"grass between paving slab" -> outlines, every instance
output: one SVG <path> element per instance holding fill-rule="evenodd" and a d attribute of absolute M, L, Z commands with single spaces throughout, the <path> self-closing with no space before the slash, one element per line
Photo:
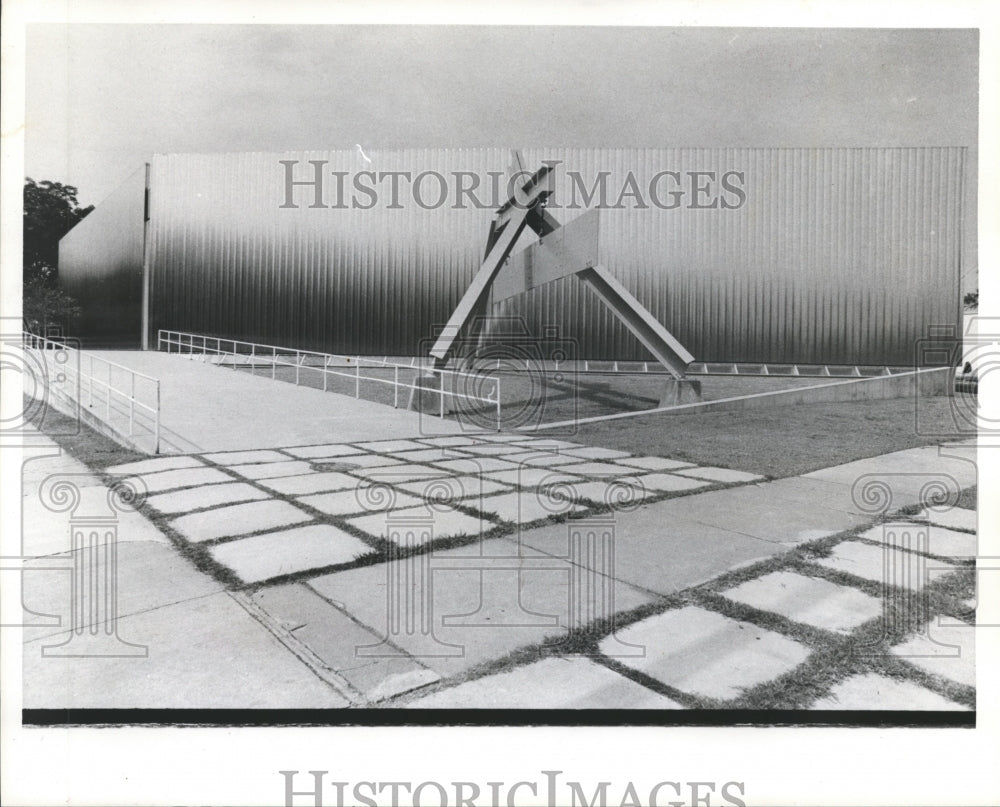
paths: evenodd
<path fill-rule="evenodd" d="M 200 570 L 211 575 L 228 587 L 252 592 L 262 588 L 306 581 L 326 574 L 374 565 L 415 555 L 467 546 L 476 542 L 508 537 L 521 530 L 599 515 L 617 509 L 606 503 L 585 499 L 581 502 L 585 510 L 556 513 L 519 524 L 504 521 L 489 526 L 480 533 L 449 536 L 407 549 L 361 530 L 349 521 L 360 514 L 331 515 L 310 505 L 294 495 L 280 493 L 262 484 L 267 481 L 247 478 L 230 471 L 229 467 L 200 456 L 202 463 L 267 494 L 268 499 L 292 504 L 312 516 L 311 521 L 198 542 L 189 540 L 174 528 L 171 522 L 182 515 L 210 511 L 217 508 L 198 508 L 182 514 L 164 514 L 140 500 L 136 508 L 152 523 Z M 250 583 L 244 582 L 235 571 L 214 558 L 210 550 L 216 546 L 248 538 L 316 524 L 329 524 L 367 544 L 372 549 L 350 561 L 302 570 Z M 71 455 L 93 469 L 105 484 L 112 485 L 121 478 L 105 474 L 105 468 L 150 458 L 146 455 L 120 446 L 112 440 L 82 424 L 78 426 L 67 416 L 55 412 L 46 416 L 45 431 Z M 705 486 L 694 490 L 678 491 L 650 491 L 642 503 L 652 503 L 691 494 L 737 486 L 745 483 L 719 483 L 706 480 Z M 467 499 L 448 503 L 457 511 L 471 517 L 499 517 L 489 509 L 489 496 L 483 496 L 473 507 Z M 342 466 L 350 460 L 346 458 L 334 460 L 299 460 L 310 464 Z M 509 491 L 523 493 L 535 490 L 532 486 L 513 487 Z M 616 501 L 616 506 L 635 506 L 626 498 Z M 640 468 L 628 476 L 642 481 Z M 611 488 L 619 480 L 611 479 L 605 482 Z M 358 478 L 359 483 L 373 481 L 363 476 Z M 557 483 L 552 490 L 560 491 L 564 486 Z M 350 475 L 351 469 L 343 466 L 343 471 Z M 433 485 L 435 480 L 430 478 L 427 485 Z M 367 451 L 372 454 L 385 454 L 377 451 Z"/>
<path fill-rule="evenodd" d="M 690 709 L 775 710 L 803 710 L 829 694 L 834 685 L 854 675 L 872 673 L 922 686 L 956 703 L 975 709 L 975 689 L 927 672 L 891 653 L 891 647 L 910 637 L 929 621 L 943 614 L 973 626 L 974 617 L 962 603 L 976 596 L 974 562 L 949 559 L 959 569 L 928 584 L 923 590 L 921 609 L 903 609 L 900 604 L 913 600 L 905 591 L 894 587 L 883 589 L 883 584 L 813 564 L 811 560 L 828 555 L 837 544 L 851 539 L 881 547 L 880 543 L 858 537 L 871 526 L 867 525 L 801 545 L 783 554 L 727 572 L 707 582 L 671 595 L 655 595 L 655 601 L 615 615 L 613 620 L 598 620 L 580 629 L 513 652 L 465 671 L 461 675 L 400 696 L 382 705 L 391 707 L 484 676 L 502 673 L 547 657 L 575 654 L 586 656 L 631 680 Z M 600 652 L 600 642 L 612 633 L 649 617 L 690 604 L 782 635 L 806 646 L 811 652 L 804 662 L 779 677 L 747 689 L 734 699 L 721 700 L 681 691 Z M 883 601 L 883 614 L 844 634 L 793 621 L 777 613 L 765 611 L 725 598 L 724 591 L 777 571 L 795 572 L 856 589 Z M 976 504 L 976 488 L 963 489 L 959 498 L 964 506 Z M 880 521 L 898 520 L 899 513 Z"/>
<path fill-rule="evenodd" d="M 782 555 L 729 572 L 703 584 L 670 596 L 655 595 L 655 602 L 615 615 L 614 621 L 600 620 L 567 635 L 553 638 L 476 667 L 459 676 L 386 702 L 390 706 L 456 683 L 511 669 L 547 656 L 582 654 L 688 708 L 762 709 L 802 709 L 828 694 L 833 685 L 857 673 L 871 672 L 918 684 L 958 703 L 975 708 L 975 690 L 928 673 L 889 653 L 889 648 L 920 627 L 913 613 L 900 613 L 890 598 L 890 612 L 844 635 L 815 628 L 726 599 L 722 591 L 778 570 L 793 571 L 859 589 L 875 597 L 882 597 L 881 584 L 811 564 L 810 560 L 828 553 L 839 542 L 850 539 L 874 543 L 858 537 L 868 525 L 800 546 Z M 750 689 L 731 701 L 722 701 L 682 692 L 599 652 L 599 643 L 610 633 L 658 613 L 691 604 L 788 636 L 813 650 L 805 662 L 784 675 Z M 389 553 L 394 557 L 465 545 L 480 540 L 480 536 L 456 536 L 407 551 L 364 533 L 338 518 L 315 511 L 316 522 L 331 523 L 368 543 L 374 550 L 350 563 L 299 572 L 248 586 L 207 551 L 215 542 L 201 544 L 190 542 L 170 527 L 170 518 L 142 504 L 139 509 L 170 539 L 184 557 L 228 586 L 252 591 L 266 586 L 305 581 L 330 572 L 383 562 Z M 149 456 L 122 447 L 84 426 L 74 430 L 71 418 L 49 412 L 44 428 L 69 454 L 94 469 L 107 485 L 117 480 L 103 471 L 110 466 L 145 459 Z M 945 614 L 968 623 L 971 617 L 961 602 L 975 596 L 975 573 L 969 564 L 958 564 L 966 567 L 926 586 L 927 617 Z M 975 508 L 978 491 L 974 486 L 960 492 L 958 505 Z M 588 516 L 610 508 L 605 505 L 583 513 L 538 520 L 537 524 Z M 501 537 L 515 533 L 516 525 L 503 523 L 490 530 L 487 537 Z M 259 485 L 273 499 L 302 503 Z M 681 492 L 657 495 L 649 501 L 689 494 Z M 903 625 L 904 630 L 887 636 L 887 627 Z M 913 507 L 901 512 L 912 515 L 918 508 Z M 867 647 L 868 653 L 856 653 L 857 647 Z M 470 515 L 479 511 L 459 506 Z M 254 486 L 255 481 L 233 476 Z M 731 486 L 714 485 L 705 490 Z"/>

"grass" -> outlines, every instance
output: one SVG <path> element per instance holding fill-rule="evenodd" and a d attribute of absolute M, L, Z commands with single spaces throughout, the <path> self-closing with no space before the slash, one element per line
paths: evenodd
<path fill-rule="evenodd" d="M 911 614 L 891 612 L 887 616 L 869 621 L 845 637 L 725 599 L 725 589 L 779 570 L 796 571 L 880 596 L 880 584 L 819 567 L 809 562 L 845 539 L 857 540 L 864 527 L 813 542 L 670 596 L 657 596 L 654 602 L 615 616 L 614 626 L 619 629 L 666 610 L 691 603 L 781 634 L 808 647 L 812 651 L 807 661 L 775 679 L 750 688 L 732 700 L 722 701 L 682 692 L 599 652 L 599 643 L 613 627 L 609 620 L 597 621 L 580 630 L 516 651 L 470 670 L 465 674 L 385 703 L 392 707 L 432 690 L 520 666 L 543 657 L 579 653 L 691 709 L 803 709 L 825 696 L 836 683 L 856 674 L 869 672 L 918 684 L 966 706 L 975 707 L 975 691 L 931 674 L 888 652 L 890 646 L 918 627 Z M 578 434 L 579 441 L 647 454 L 655 453 L 778 476 L 938 441 L 917 435 L 904 414 L 912 414 L 912 401 L 904 399 L 843 404 L 820 404 L 721 415 L 640 417 L 632 420 L 594 424 L 605 439 Z M 95 469 L 100 476 L 108 466 L 146 458 L 85 427 L 75 429 L 70 419 L 49 411 L 45 428 L 70 454 Z M 928 615 L 945 613 L 964 620 L 962 601 L 974 597 L 974 573 L 968 566 L 927 586 Z M 261 585 L 245 586 L 209 555 L 206 546 L 189 543 L 171 529 L 163 516 L 147 513 L 192 563 L 234 588 L 258 589 Z M 769 458 L 767 467 L 743 463 L 737 458 L 754 447 Z M 959 506 L 975 507 L 978 498 L 975 487 L 961 491 Z M 264 583 L 306 581 L 325 570 L 313 570 Z M 948 413 L 949 399 L 929 399 L 942 421 Z M 358 566 L 381 562 L 383 558 L 376 551 L 359 559 Z M 466 537 L 433 544 L 435 549 L 467 543 Z M 701 430 L 676 430 L 684 422 L 695 423 Z M 905 632 L 884 637 L 888 627 L 903 627 Z M 670 442 L 670 435 L 685 437 L 683 447 Z M 875 648 L 870 655 L 857 653 L 858 646 Z M 512 528 L 499 527 L 496 532 L 506 534 Z M 729 455 L 720 453 L 728 442 Z M 643 429 L 630 428 L 642 421 Z"/>
<path fill-rule="evenodd" d="M 919 398 L 921 433 L 917 433 L 915 402 L 912 398 L 780 406 L 736 412 L 721 412 L 685 415 L 653 414 L 579 425 L 572 436 L 560 434 L 561 438 L 614 449 L 736 469 L 775 478 L 798 475 L 868 457 L 942 442 L 941 434 L 955 431 L 951 421 L 951 397 Z M 535 435 L 547 436 L 543 430 Z"/>
<path fill-rule="evenodd" d="M 578 654 L 672 700 L 685 709 L 758 710 L 767 711 L 808 709 L 817 701 L 827 696 L 833 687 L 852 676 L 870 673 L 920 686 L 974 710 L 976 702 L 974 689 L 925 671 L 889 651 L 915 632 L 932 616 L 944 614 L 969 621 L 960 602 L 975 595 L 975 574 L 970 566 L 933 581 L 923 591 L 924 608 L 912 609 L 912 600 L 901 588 L 884 591 L 881 583 L 826 569 L 809 562 L 846 540 L 857 540 L 864 527 L 858 528 L 813 541 L 788 552 L 717 576 L 710 581 L 673 594 L 656 596 L 654 601 L 614 616 L 614 620 L 601 619 L 568 634 L 556 636 L 476 666 L 459 675 L 397 697 L 379 706 L 392 708 L 434 692 L 486 676 L 506 672 L 548 657 Z M 776 678 L 748 688 L 729 701 L 682 691 L 599 651 L 601 641 L 611 632 L 684 605 L 694 605 L 784 636 L 806 646 L 811 652 L 802 663 Z M 848 633 L 828 631 L 727 599 L 723 594 L 734 586 L 779 571 L 795 572 L 854 588 L 880 600 L 885 595 L 883 616 L 869 620 Z M 974 488 L 963 491 L 963 500 L 976 497 Z"/>

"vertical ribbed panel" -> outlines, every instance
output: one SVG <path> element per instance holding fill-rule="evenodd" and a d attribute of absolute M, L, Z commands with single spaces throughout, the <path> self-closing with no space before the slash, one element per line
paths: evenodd
<path fill-rule="evenodd" d="M 603 209 L 600 259 L 700 361 L 878 364 L 912 362 L 914 345 L 932 326 L 958 324 L 963 148 L 843 149 L 526 149 L 529 170 L 546 160 L 561 160 L 550 211 L 564 223 L 582 211 L 564 208 L 574 199 L 568 171 L 578 172 L 588 189 L 607 170 L 608 205 L 613 205 L 631 172 L 648 207 L 627 196 L 625 209 Z M 325 203 L 337 203 L 336 172 L 345 172 L 349 202 L 352 176 L 364 170 L 474 174 L 486 188 L 488 171 L 505 171 L 510 154 L 504 149 L 374 151 L 368 164 L 357 151 L 156 156 L 151 175 L 152 327 L 216 334 L 341 353 L 412 354 L 450 314 L 479 266 L 492 209 L 420 208 L 403 180 L 398 209 L 390 209 L 389 180 L 378 183 L 380 201 L 373 209 L 314 209 L 312 188 L 295 188 L 296 209 L 280 209 L 285 194 L 282 159 L 297 160 L 296 179 L 312 178 L 311 160 L 324 160 Z M 567 278 L 505 303 L 494 313 L 525 318 L 533 334 L 552 324 L 579 345 L 578 357 L 645 358 L 644 350 L 575 278 Z M 687 173 L 716 172 L 709 200 L 719 196 L 722 174 L 740 171 L 747 201 L 737 209 L 694 209 Z M 681 172 L 685 191 L 681 206 L 667 210 L 650 205 L 648 184 L 661 171 Z M 438 182 L 429 177 L 422 187 L 428 203 L 438 195 Z M 664 203 L 671 186 L 659 185 Z"/>
<path fill-rule="evenodd" d="M 82 317 L 72 326 L 71 335 L 85 339 L 90 344 L 136 344 L 140 342 L 145 191 L 145 165 L 127 178 L 119 187 L 61 239 L 59 245 L 59 285 L 77 300 L 82 310 Z"/>

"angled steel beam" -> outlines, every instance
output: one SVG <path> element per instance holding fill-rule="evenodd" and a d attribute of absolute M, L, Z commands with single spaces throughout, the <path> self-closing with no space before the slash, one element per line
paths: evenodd
<path fill-rule="evenodd" d="M 499 233 L 494 232 L 495 240 L 469 287 L 456 307 L 430 352 L 436 361 L 436 365 L 441 366 L 447 362 L 462 331 L 484 304 L 494 279 L 526 225 L 527 210 L 519 209 L 508 221 Z"/>
<path fill-rule="evenodd" d="M 529 213 L 533 210 L 540 209 L 553 190 L 554 178 L 551 166 L 545 165 L 533 174 L 519 187 L 518 191 L 499 208 L 492 222 L 487 244 L 487 252 L 479 270 L 449 319 L 430 352 L 439 368 L 447 363 L 464 328 L 485 310 L 493 281 L 526 225 Z"/>
<path fill-rule="evenodd" d="M 602 300 L 664 367 L 678 380 L 685 378 L 687 365 L 694 361 L 694 357 L 607 269 L 598 264 L 577 274 Z"/>

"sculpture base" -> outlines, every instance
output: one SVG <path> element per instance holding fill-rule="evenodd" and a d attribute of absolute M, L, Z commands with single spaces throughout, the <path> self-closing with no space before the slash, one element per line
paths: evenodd
<path fill-rule="evenodd" d="M 660 408 L 700 402 L 702 401 L 702 384 L 700 380 L 690 379 L 678 379 L 670 378 L 666 382 L 659 404 Z"/>

